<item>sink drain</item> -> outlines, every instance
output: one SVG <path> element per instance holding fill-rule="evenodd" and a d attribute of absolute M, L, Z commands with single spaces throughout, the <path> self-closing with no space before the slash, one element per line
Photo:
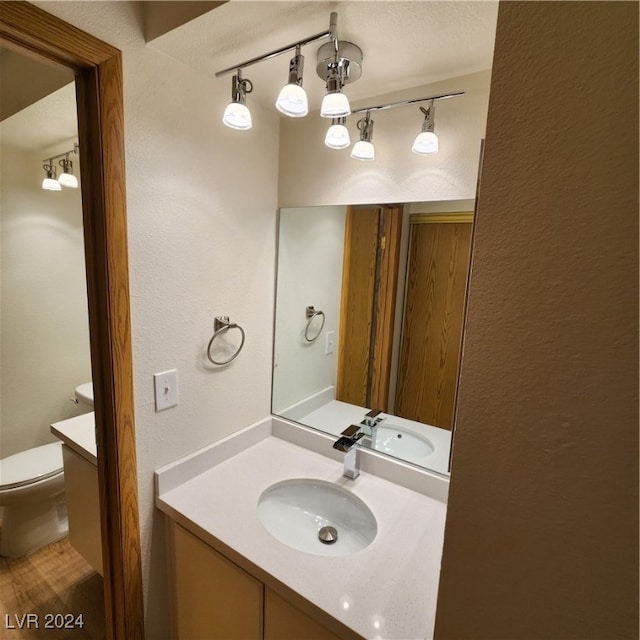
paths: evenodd
<path fill-rule="evenodd" d="M 319 540 L 324 544 L 328 545 L 333 544 L 337 541 L 338 537 L 338 533 L 337 529 L 331 526 L 324 526 L 319 530 L 318 535 Z"/>

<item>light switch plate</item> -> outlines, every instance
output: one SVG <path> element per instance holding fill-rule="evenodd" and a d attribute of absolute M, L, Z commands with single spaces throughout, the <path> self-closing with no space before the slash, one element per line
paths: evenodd
<path fill-rule="evenodd" d="M 155 408 L 157 412 L 176 406 L 178 402 L 177 375 L 177 370 L 175 369 L 154 374 Z"/>
<path fill-rule="evenodd" d="M 325 355 L 329 355 L 333 353 L 335 349 L 335 331 L 327 331 L 325 338 Z"/>

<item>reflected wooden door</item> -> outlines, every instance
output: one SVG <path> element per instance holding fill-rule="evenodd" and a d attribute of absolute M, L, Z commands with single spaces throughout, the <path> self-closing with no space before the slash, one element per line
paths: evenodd
<path fill-rule="evenodd" d="M 399 364 L 395 412 L 398 416 L 448 429 L 452 428 L 463 320 L 472 224 L 472 214 L 412 215 L 410 231 L 410 243 L 404 316 Z"/>
<path fill-rule="evenodd" d="M 387 410 L 394 320 L 397 287 L 402 208 L 398 204 L 385 206 L 349 207 L 345 224 L 345 236 L 336 396 L 338 400 L 359 406 Z"/>

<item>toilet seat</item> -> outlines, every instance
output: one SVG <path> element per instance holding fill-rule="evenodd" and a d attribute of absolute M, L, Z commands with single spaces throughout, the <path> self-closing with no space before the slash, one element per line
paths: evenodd
<path fill-rule="evenodd" d="M 63 467 L 62 444 L 58 442 L 40 446 L 23 451 L 0 460 L 0 491 L 24 487 L 62 473 Z"/>

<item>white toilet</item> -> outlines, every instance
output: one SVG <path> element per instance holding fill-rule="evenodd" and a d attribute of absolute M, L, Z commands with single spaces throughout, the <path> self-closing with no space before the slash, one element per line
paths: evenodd
<path fill-rule="evenodd" d="M 58 442 L 29 449 L 0 460 L 0 505 L 3 509 L 2 527 L 0 545 L 0 555 L 10 557 L 19 557 L 66 536 L 68 532 L 67 510 L 64 500 L 64 484 L 62 444 Z"/>
<path fill-rule="evenodd" d="M 67 508 L 64 499 L 64 483 L 62 443 L 57 442 L 29 449 L 0 460 L 0 508 L 2 508 L 2 528 L 0 536 L 0 555 L 8 557 L 19 557 L 66 536 L 68 532 Z M 74 390 L 76 401 L 85 413 L 93 411 L 93 386 L 91 381 L 77 386 Z"/>
<path fill-rule="evenodd" d="M 94 410 L 94 399 L 93 382 L 86 382 L 75 387 L 74 392 L 76 402 L 84 414 Z"/>

